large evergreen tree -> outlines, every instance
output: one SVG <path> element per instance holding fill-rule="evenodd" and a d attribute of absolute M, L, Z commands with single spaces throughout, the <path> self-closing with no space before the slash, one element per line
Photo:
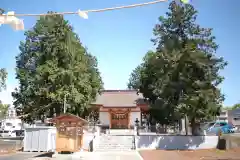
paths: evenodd
<path fill-rule="evenodd" d="M 216 51 L 218 46 L 215 42 L 215 38 L 212 34 L 212 29 L 204 28 L 200 27 L 196 22 L 197 12 L 191 4 L 178 4 L 174 1 L 170 3 L 169 10 L 166 15 L 159 18 L 159 22 L 154 29 L 154 33 L 155 37 L 153 41 L 156 46 L 156 52 L 149 61 L 140 65 L 141 71 L 139 76 L 135 76 L 139 73 L 133 73 L 134 77 L 138 77 L 137 81 L 133 82 L 131 81 L 135 78 L 130 78 L 130 84 L 134 84 L 144 95 L 147 98 L 154 104 L 157 101 L 161 101 L 161 105 L 156 106 L 161 108 L 165 108 L 169 114 L 165 115 L 169 119 L 178 115 L 184 116 L 187 115 L 191 123 L 193 134 L 195 134 L 196 123 L 202 120 L 206 119 L 219 113 L 223 99 L 223 96 L 218 88 L 219 84 L 223 81 L 223 77 L 219 76 L 219 71 L 226 66 L 226 62 L 221 58 L 216 57 Z"/>
<path fill-rule="evenodd" d="M 18 90 L 13 93 L 15 100 L 14 104 L 21 115 L 25 115 L 23 119 L 31 121 L 37 118 L 44 118 L 45 115 L 51 117 L 55 114 L 58 115 L 63 112 L 63 103 L 65 95 L 66 97 L 66 101 L 71 107 L 66 110 L 68 112 L 81 116 L 92 101 L 94 101 L 97 94 L 102 88 L 102 81 L 97 66 L 97 59 L 89 53 L 86 48 L 83 47 L 77 34 L 73 32 L 73 28 L 69 24 L 61 15 L 51 15 L 47 16 L 41 17 L 33 28 L 25 33 L 26 38 L 25 41 L 20 43 L 20 53 L 16 58 L 17 67 L 16 68 L 16 77 L 19 81 L 20 85 Z"/>

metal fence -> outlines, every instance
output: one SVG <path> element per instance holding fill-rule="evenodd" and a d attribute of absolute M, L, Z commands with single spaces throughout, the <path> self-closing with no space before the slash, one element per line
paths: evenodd
<path fill-rule="evenodd" d="M 180 130 L 178 126 L 159 126 L 154 125 L 150 126 L 141 126 L 140 125 L 139 130 L 141 133 L 148 132 L 163 134 L 180 134 L 181 131 Z"/>

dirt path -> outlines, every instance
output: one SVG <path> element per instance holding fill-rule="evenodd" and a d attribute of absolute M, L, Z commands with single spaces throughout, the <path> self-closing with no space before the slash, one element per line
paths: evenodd
<path fill-rule="evenodd" d="M 174 151 L 156 150 L 150 150 L 140 151 L 140 154 L 144 160 L 176 160 L 174 159 L 181 160 L 224 160 L 240 160 L 240 148 L 238 149 L 224 151 L 216 150 L 204 150 L 186 151 Z"/>

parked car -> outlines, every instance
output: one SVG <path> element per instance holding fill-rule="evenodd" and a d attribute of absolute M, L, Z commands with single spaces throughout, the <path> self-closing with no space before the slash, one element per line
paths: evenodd
<path fill-rule="evenodd" d="M 233 129 L 232 129 L 234 133 L 237 132 L 238 132 L 239 128 L 235 126 L 233 126 Z"/>
<path fill-rule="evenodd" d="M 218 122 L 210 122 L 206 128 L 206 132 L 209 133 L 211 133 L 218 134 L 220 130 L 223 134 L 231 133 L 234 133 L 234 129 L 233 125 L 230 124 L 226 122 L 216 121 Z"/>
<path fill-rule="evenodd" d="M 1 130 L 0 133 L 1 137 L 16 137 L 16 131 L 14 130 Z"/>

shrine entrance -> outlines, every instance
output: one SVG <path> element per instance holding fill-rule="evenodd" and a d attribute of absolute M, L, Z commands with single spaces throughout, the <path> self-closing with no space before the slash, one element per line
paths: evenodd
<path fill-rule="evenodd" d="M 109 128 L 114 129 L 128 129 L 129 127 L 129 114 L 130 116 L 128 109 L 127 111 L 125 110 L 111 110 L 110 113 L 111 123 L 111 127 Z"/>

